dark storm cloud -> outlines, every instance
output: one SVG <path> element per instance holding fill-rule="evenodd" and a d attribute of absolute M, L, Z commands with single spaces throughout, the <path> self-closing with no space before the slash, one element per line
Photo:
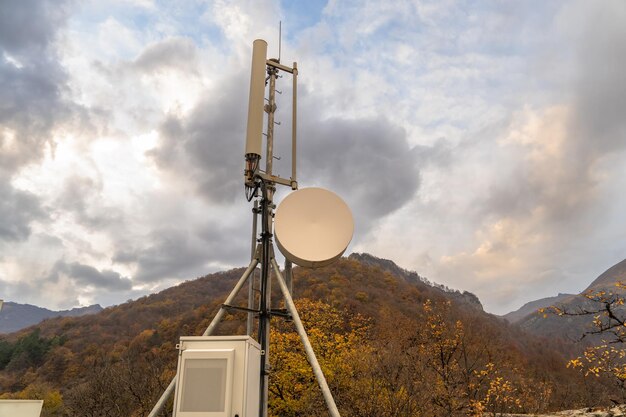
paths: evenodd
<path fill-rule="evenodd" d="M 448 167 L 453 161 L 453 148 L 448 141 L 440 137 L 433 145 L 429 146 L 418 145 L 414 147 L 412 151 L 416 158 L 417 162 L 420 166 L 431 165 L 439 167 Z"/>
<path fill-rule="evenodd" d="M 250 252 L 251 238 L 251 230 L 252 218 L 251 214 L 252 204 L 250 204 L 248 209 L 240 212 L 246 216 L 241 218 L 233 224 L 227 225 L 221 224 L 217 222 L 210 223 L 197 230 L 197 236 L 200 240 L 200 244 L 207 260 L 223 264 L 237 266 L 242 265 L 248 258 Z"/>
<path fill-rule="evenodd" d="M 250 249 L 250 236 L 248 232 L 249 225 L 245 223 L 245 228 L 239 229 L 240 224 L 230 227 L 216 224 L 196 228 L 192 233 L 172 228 L 164 228 L 153 231 L 150 235 L 148 240 L 151 244 L 138 248 L 129 247 L 118 250 L 113 257 L 113 263 L 134 265 L 137 269 L 133 279 L 139 282 L 156 282 L 163 279 L 188 279 L 210 272 L 207 265 L 214 263 L 221 265 L 239 265 L 246 260 Z"/>
<path fill-rule="evenodd" d="M 0 17 L 0 86 L 0 125 L 5 132 L 0 131 L 0 166 L 11 174 L 25 164 L 41 158 L 45 144 L 52 144 L 51 130 L 55 124 L 69 115 L 71 105 L 65 102 L 62 97 L 67 75 L 57 61 L 52 45 L 58 30 L 67 17 L 68 3 L 60 1 L 27 1 L 3 2 Z"/>
<path fill-rule="evenodd" d="M 151 245 L 137 249 L 126 249 L 118 251 L 113 258 L 113 263 L 136 264 L 137 270 L 133 278 L 137 282 L 155 282 L 163 279 L 174 278 L 190 278 L 191 274 L 199 272 L 207 258 L 207 254 L 202 247 L 193 241 L 193 236 L 181 230 L 177 230 L 173 229 L 160 229 L 153 232 L 150 237 Z"/>
<path fill-rule="evenodd" d="M 100 289 L 104 289 L 114 291 L 124 291 L 132 289 L 132 281 L 116 272 L 108 269 L 99 270 L 91 266 L 76 262 L 68 263 L 64 261 L 58 261 L 54 266 L 48 276 L 48 280 L 58 281 L 60 274 L 64 274 L 78 284 L 85 286 L 92 286 Z"/>
<path fill-rule="evenodd" d="M 194 70 L 197 63 L 197 50 L 195 45 L 190 39 L 182 38 L 170 38 L 163 41 L 148 46 L 133 63 L 133 67 L 139 70 L 150 73 L 170 69 Z"/>
<path fill-rule="evenodd" d="M 46 145 L 52 145 L 51 131 L 55 124 L 69 115 L 69 106 L 60 98 L 64 87 L 65 77 L 57 63 L 44 57 L 21 62 L 21 68 L 10 62 L 5 58 L 0 57 L 0 121 L 0 127 L 5 128 L 0 131 L 0 163 L 4 171 L 11 173 L 28 163 L 39 159 L 43 154 Z"/>
<path fill-rule="evenodd" d="M 59 26 L 65 22 L 68 12 L 69 1 L 43 0 L 22 0 L 18 1 L 4 0 L 1 2 L 0 25 L 0 46 L 11 54 L 21 55 L 24 51 L 45 49 L 54 37 Z"/>
<path fill-rule="evenodd" d="M 415 194 L 419 185 L 419 173 L 416 156 L 409 147 L 404 130 L 382 118 L 353 120 L 334 118 L 321 120 L 319 110 L 315 108 L 315 97 L 302 95 L 300 108 L 299 141 L 300 180 L 302 184 L 319 184 L 338 192 L 351 204 L 359 225 L 360 232 L 365 233 L 375 221 L 400 208 Z M 163 145 L 152 153 L 159 166 L 186 177 L 196 184 L 199 192 L 213 202 L 231 202 L 241 197 L 244 141 L 247 106 L 247 75 L 239 74 L 234 76 L 213 95 L 199 103 L 189 117 L 182 118 L 172 115 L 165 120 L 160 130 Z M 283 126 L 288 132 L 289 126 Z"/>
<path fill-rule="evenodd" d="M 301 173 L 299 177 L 303 183 L 322 185 L 340 194 L 352 208 L 357 225 L 357 232 L 366 233 L 376 221 L 397 210 L 410 200 L 418 190 L 420 182 L 420 176 L 418 164 L 419 155 L 409 147 L 404 130 L 383 118 L 363 118 L 354 120 L 335 118 L 320 120 L 313 117 L 305 117 L 300 124 Z M 315 110 L 312 104 L 307 103 L 300 114 L 315 115 Z"/>
<path fill-rule="evenodd" d="M 22 241 L 27 239 L 31 232 L 31 223 L 36 220 L 46 219 L 47 215 L 46 210 L 42 207 L 37 197 L 31 193 L 15 189 L 0 177 L 0 241 L 11 242 Z"/>
<path fill-rule="evenodd" d="M 69 116 L 72 105 L 65 102 L 62 97 L 66 81 L 66 75 L 57 61 L 52 45 L 59 28 L 67 18 L 69 2 L 24 0 L 26 1 L 3 1 L 0 7 L 0 91 L 0 183 L 2 199 L 0 203 L 0 240 L 22 240 L 27 238 L 30 232 L 30 223 L 35 219 L 42 219 L 46 216 L 36 195 L 13 188 L 10 182 L 12 176 L 24 166 L 41 158 L 47 146 L 54 147 L 51 131 L 55 125 Z"/>
<path fill-rule="evenodd" d="M 109 207 L 104 203 L 101 195 L 103 186 L 100 180 L 86 177 L 71 176 L 65 180 L 61 191 L 56 200 L 55 209 L 59 209 L 66 212 L 72 213 L 77 223 L 84 225 L 92 229 L 100 229 L 112 225 L 123 223 L 123 217 L 120 212 L 119 208 Z"/>
<path fill-rule="evenodd" d="M 590 10 L 585 17 L 586 25 L 579 39 L 578 54 L 579 71 L 575 86 L 576 92 L 576 106 L 575 115 L 572 119 L 571 133 L 578 133 L 578 157 L 583 159 L 599 157 L 609 152 L 626 149 L 626 118 L 624 114 L 626 107 L 626 27 L 624 23 L 626 18 L 626 4 L 620 0 L 600 4 L 592 3 L 588 5 Z"/>
<path fill-rule="evenodd" d="M 231 202 L 241 195 L 242 190 L 244 142 L 245 134 L 245 119 L 247 112 L 247 82 L 241 82 L 246 76 L 241 73 L 232 77 L 216 91 L 202 99 L 188 117 L 181 118 L 175 115 L 169 115 L 160 128 L 161 146 L 151 153 L 160 167 L 168 170 L 173 174 L 185 177 L 195 186 L 198 192 L 212 202 L 217 203 Z"/>
<path fill-rule="evenodd" d="M 132 287 L 132 283 L 130 279 L 123 277 L 117 272 L 110 270 L 104 270 L 100 271 L 93 267 L 75 262 L 66 265 L 67 274 L 77 282 L 86 285 L 92 285 L 99 288 L 105 288 L 111 290 L 130 290 Z"/>

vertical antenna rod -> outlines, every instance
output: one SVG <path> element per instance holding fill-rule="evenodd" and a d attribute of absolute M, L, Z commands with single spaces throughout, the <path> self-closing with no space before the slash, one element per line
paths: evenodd
<path fill-rule="evenodd" d="M 297 78 L 298 74 L 297 63 L 293 61 L 293 67 L 292 78 L 293 82 L 292 101 L 292 163 L 291 186 L 294 191 L 298 188 L 297 183 L 296 171 L 297 151 L 297 142 L 296 138 L 297 126 Z"/>
<path fill-rule="evenodd" d="M 261 185 L 262 197 L 261 203 L 262 225 L 261 243 L 262 247 L 261 274 L 261 289 L 259 321 L 259 341 L 262 352 L 261 358 L 260 403 L 260 417 L 268 417 L 268 394 L 270 365 L 269 358 L 269 347 L 271 308 L 271 284 L 270 263 L 271 253 L 273 245 L 272 236 L 273 208 L 273 196 L 275 189 L 275 184 L 271 181 L 262 181 Z M 269 95 L 268 102 L 265 106 L 267 117 L 266 174 L 270 179 L 272 175 L 273 161 L 274 115 L 276 109 L 275 98 L 275 87 L 278 70 L 272 66 L 267 65 L 267 71 L 269 78 Z"/>
<path fill-rule="evenodd" d="M 282 34 L 282 21 L 279 21 L 279 48 L 278 61 L 280 64 L 281 54 Z"/>

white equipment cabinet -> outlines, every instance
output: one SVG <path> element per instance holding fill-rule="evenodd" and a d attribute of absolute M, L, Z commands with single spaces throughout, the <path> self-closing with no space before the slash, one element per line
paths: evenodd
<path fill-rule="evenodd" d="M 260 345 L 249 336 L 182 336 L 178 346 L 179 354 L 174 405 L 174 417 L 259 417 L 260 373 Z"/>
<path fill-rule="evenodd" d="M 0 417 L 39 417 L 41 413 L 43 404 L 43 400 L 11 400 L 8 399 L 4 400 L 0 400 Z"/>

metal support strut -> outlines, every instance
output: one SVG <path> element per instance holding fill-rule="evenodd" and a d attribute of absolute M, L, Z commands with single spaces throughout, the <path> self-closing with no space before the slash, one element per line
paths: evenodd
<path fill-rule="evenodd" d="M 332 417 L 341 417 L 320 366 L 317 360 L 311 344 L 309 340 L 294 303 L 288 288 L 278 266 L 276 260 L 272 257 L 272 265 L 282 293 L 285 299 L 285 304 L 288 311 L 292 317 L 298 334 L 304 346 L 308 361 L 311 366 L 326 403 L 328 410 Z"/>

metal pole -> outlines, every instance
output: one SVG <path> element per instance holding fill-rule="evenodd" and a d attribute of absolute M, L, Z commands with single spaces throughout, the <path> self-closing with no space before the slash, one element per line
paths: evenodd
<path fill-rule="evenodd" d="M 286 284 L 290 294 L 293 296 L 292 267 L 292 262 L 289 260 L 285 258 L 285 267 L 284 272 Z"/>
<path fill-rule="evenodd" d="M 271 284 L 270 263 L 272 248 L 273 194 L 276 187 L 272 181 L 265 182 L 261 180 L 262 199 L 261 204 L 261 220 L 262 224 L 261 243 L 262 248 L 260 290 L 259 323 L 258 335 L 262 353 L 261 357 L 260 396 L 259 413 L 260 417 L 268 417 L 268 394 L 270 363 L 270 347 L 269 343 L 270 333 L 271 305 Z M 266 172 L 268 176 L 272 176 L 273 155 L 274 114 L 276 109 L 275 98 L 275 85 L 278 70 L 272 66 L 268 65 L 267 70 L 269 77 L 269 95 L 265 110 L 268 114 L 267 125 Z"/>
<path fill-rule="evenodd" d="M 304 346 L 307 357 L 321 390 L 329 412 L 332 417 L 340 417 L 340 415 L 322 371 L 309 340 L 294 303 L 286 284 L 281 274 L 275 259 L 272 257 L 272 264 L 280 287 L 286 302 L 286 307 L 292 317 L 298 333 Z"/>
<path fill-rule="evenodd" d="M 255 258 L 256 246 L 257 245 L 256 238 L 257 232 L 258 206 L 258 202 L 256 199 L 254 202 L 254 206 L 252 210 L 253 214 L 252 230 L 251 249 L 251 259 Z M 254 292 L 255 276 L 256 268 L 252 273 L 251 277 L 248 283 L 249 284 L 248 293 L 248 309 L 254 309 Z M 247 335 L 252 335 L 253 324 L 254 320 L 254 314 L 250 311 L 247 316 Z"/>
<path fill-rule="evenodd" d="M 272 66 L 268 66 L 267 69 L 269 77 L 269 91 L 268 104 L 265 105 L 265 110 L 268 114 L 266 158 L 266 175 L 272 175 L 273 159 L 273 144 L 274 122 L 274 114 L 276 110 L 275 97 L 275 84 L 278 70 Z M 269 199 L 272 200 L 272 194 Z"/>
<path fill-rule="evenodd" d="M 297 157 L 297 139 L 296 141 L 297 133 L 297 77 L 298 75 L 297 64 L 295 61 L 293 64 L 292 81 L 293 79 L 292 104 L 292 173 L 291 177 L 292 185 L 292 189 L 296 189 L 297 187 L 296 167 Z"/>
<path fill-rule="evenodd" d="M 259 263 L 258 256 L 251 260 L 252 261 L 231 292 L 223 304 L 230 305 L 241 289 L 249 276 Z M 174 391 L 176 382 L 176 376 L 175 376 L 153 408 L 148 417 L 157 417 Z M 222 305 L 206 330 L 204 331 L 203 336 L 208 336 L 212 334 L 225 313 L 226 310 Z"/>
<path fill-rule="evenodd" d="M 271 217 L 271 203 L 268 203 L 268 193 L 265 184 L 262 184 L 262 188 L 263 198 L 261 202 L 262 220 L 261 246 L 262 250 L 260 286 L 259 319 L 258 336 L 261 349 L 259 399 L 259 417 L 267 417 L 267 411 L 268 375 L 269 369 L 269 332 L 271 308 L 268 304 L 268 284 L 270 280 L 269 261 L 271 244 L 271 236 L 268 227 L 268 217 Z"/>

